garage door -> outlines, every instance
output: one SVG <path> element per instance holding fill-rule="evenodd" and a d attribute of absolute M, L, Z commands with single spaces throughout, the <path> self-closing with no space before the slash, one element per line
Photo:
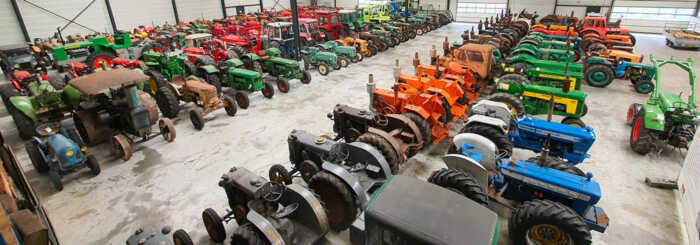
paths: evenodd
<path fill-rule="evenodd" d="M 487 17 L 495 16 L 505 10 L 507 6 L 507 1 L 497 0 L 458 0 L 457 3 L 456 21 L 461 22 L 470 22 L 474 23 L 484 19 Z"/>
<path fill-rule="evenodd" d="M 622 18 L 621 26 L 629 29 L 633 32 L 662 33 L 665 25 L 669 25 L 687 27 L 693 16 L 695 7 L 698 2 L 686 0 L 687 1 L 616 1 L 611 14 L 611 21 L 615 21 Z"/>

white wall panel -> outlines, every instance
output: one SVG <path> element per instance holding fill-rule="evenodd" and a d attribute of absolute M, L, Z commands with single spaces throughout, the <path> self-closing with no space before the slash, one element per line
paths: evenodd
<path fill-rule="evenodd" d="M 115 0 L 110 1 L 116 24 L 118 29 L 123 30 L 130 30 L 141 25 L 160 25 L 165 23 L 165 22 L 173 24 L 175 23 L 175 19 L 172 4 L 170 0 Z"/>
<path fill-rule="evenodd" d="M 616 1 L 614 6 L 629 7 L 663 7 L 684 8 L 695 8 L 696 1 Z"/>
<path fill-rule="evenodd" d="M 187 22 L 202 18 L 207 19 L 218 19 L 223 17 L 221 3 L 219 0 L 177 0 L 176 4 L 180 21 Z"/>
<path fill-rule="evenodd" d="M 510 0 L 510 8 L 512 12 L 516 13 L 526 9 L 527 12 L 531 13 L 536 11 L 539 15 L 539 19 L 540 18 L 553 13 L 556 0 Z"/>
<path fill-rule="evenodd" d="M 3 30 L 3 32 L 0 36 L 0 46 L 4 45 L 21 43 L 25 42 L 23 35 L 10 1 L 2 1 L 0 4 L 0 30 Z"/>
<path fill-rule="evenodd" d="M 24 1 L 18 1 L 19 6 L 29 33 L 32 39 L 38 37 L 45 38 L 51 36 L 56 32 L 56 28 L 64 26 L 68 21 L 46 12 Z M 84 13 L 74 21 L 79 23 L 96 31 L 105 32 L 112 32 L 104 1 L 97 0 Z M 49 10 L 68 19 L 72 18 L 91 2 L 90 0 L 63 0 L 59 1 L 53 0 L 33 0 L 32 3 Z M 87 34 L 92 33 L 92 31 L 71 23 L 62 33 L 65 35 L 74 34 Z"/>
<path fill-rule="evenodd" d="M 503 5 L 507 4 L 507 0 L 455 0 L 457 3 L 457 7 L 454 9 L 457 9 L 455 16 L 456 21 L 461 22 L 477 23 L 479 20 L 483 20 L 488 17 L 496 16 L 500 12 L 494 13 L 477 13 L 469 12 L 465 13 L 459 10 L 460 8 L 460 3 L 477 3 L 482 4 L 480 3 L 491 4 L 503 4 Z"/>
<path fill-rule="evenodd" d="M 612 0 L 559 0 L 558 3 L 560 5 L 573 5 L 592 6 L 610 6 Z"/>

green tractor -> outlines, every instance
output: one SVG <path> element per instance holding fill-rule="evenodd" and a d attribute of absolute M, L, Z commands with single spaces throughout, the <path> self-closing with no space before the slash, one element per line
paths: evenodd
<path fill-rule="evenodd" d="M 372 27 L 375 29 L 381 30 L 385 31 L 389 33 L 392 39 L 397 45 L 408 40 L 408 37 L 403 33 L 401 28 L 394 26 L 391 25 L 387 22 L 384 22 L 380 23 L 374 23 Z"/>
<path fill-rule="evenodd" d="M 645 104 L 634 103 L 629 108 L 627 114 L 627 123 L 632 126 L 629 140 L 631 148 L 636 152 L 643 155 L 660 148 L 659 142 L 664 142 L 674 147 L 687 149 L 694 138 L 695 129 L 700 123 L 700 116 L 697 109 L 696 102 L 695 73 L 692 60 L 682 61 L 670 59 L 656 59 L 651 56 L 651 60 L 656 74 L 654 77 L 656 86 L 651 95 Z M 688 73 L 691 90 L 686 102 L 683 101 L 682 94 L 663 93 L 659 91 L 659 79 L 658 72 L 660 67 L 668 64 L 672 64 L 677 66 Z"/>
<path fill-rule="evenodd" d="M 293 79 L 299 79 L 302 83 L 307 84 L 311 82 L 311 76 L 309 72 L 301 69 L 299 62 L 281 57 L 281 51 L 276 48 L 269 48 L 265 50 L 265 56 L 261 58 L 263 71 L 276 78 L 279 90 L 285 93 L 285 90 L 279 86 L 288 86 L 288 80 Z"/>
<path fill-rule="evenodd" d="M 398 44 L 391 35 L 391 33 L 389 32 L 378 29 L 371 29 L 368 33 L 375 35 L 379 38 L 380 42 L 384 43 L 386 47 L 394 47 Z"/>
<path fill-rule="evenodd" d="M 372 5 L 374 6 L 369 6 L 361 7 L 363 19 L 364 19 L 364 22 L 370 22 L 374 21 L 381 22 L 390 21 L 392 20 L 390 16 L 386 15 L 384 15 L 381 11 L 381 7 L 377 5 Z"/>
<path fill-rule="evenodd" d="M 248 94 L 257 91 L 261 91 L 264 97 L 271 98 L 274 96 L 274 85 L 268 81 L 263 81 L 262 74 L 244 68 L 244 63 L 238 59 L 229 59 L 222 63 L 220 68 L 219 77 L 222 86 L 230 88 L 231 89 L 222 89 L 223 93 L 236 100 L 238 106 L 244 109 L 248 108 L 250 102 Z"/>
<path fill-rule="evenodd" d="M 405 36 L 409 39 L 413 39 L 415 38 L 417 34 L 412 25 L 404 22 L 398 21 L 393 21 L 386 24 L 400 28 L 400 32 L 405 34 Z"/>
<path fill-rule="evenodd" d="M 59 67 L 65 67 L 72 61 L 84 59 L 84 63 L 87 64 L 91 71 L 99 68 L 104 64 L 108 67 L 112 67 L 112 59 L 116 58 L 118 52 L 124 52 L 129 55 L 128 47 L 132 47 L 130 34 L 126 33 L 120 33 L 114 36 L 114 43 L 109 43 L 106 36 L 97 36 L 86 42 L 73 43 L 51 47 L 52 56 L 54 61 L 54 66 Z M 136 53 L 140 56 L 140 51 Z M 129 57 L 132 58 L 139 58 L 137 57 Z"/>
<path fill-rule="evenodd" d="M 586 115 L 588 110 L 585 101 L 587 96 L 584 92 L 576 90 L 570 90 L 568 84 L 574 81 L 564 82 L 563 89 L 554 87 L 540 85 L 530 84 L 526 77 L 518 74 L 508 74 L 500 77 L 496 81 L 496 93 L 491 95 L 486 99 L 505 103 L 513 110 L 514 115 L 522 115 L 526 114 L 537 115 L 544 115 L 548 114 L 549 104 L 553 98 L 553 115 L 565 116 L 561 123 L 579 127 L 585 127 L 584 122 L 580 118 Z"/>
<path fill-rule="evenodd" d="M 580 57 L 575 52 L 564 49 L 560 49 L 542 48 L 535 46 L 531 44 L 520 44 L 512 49 L 511 56 L 522 55 L 529 55 L 541 60 L 545 60 L 563 62 L 567 62 L 572 63 L 577 62 Z"/>
<path fill-rule="evenodd" d="M 524 75 L 532 82 L 536 84 L 562 88 L 564 82 L 570 82 L 570 90 L 580 90 L 581 82 L 583 78 L 582 71 L 582 65 L 575 63 L 551 61 L 552 60 L 542 60 L 530 55 L 520 54 L 505 59 L 505 64 L 503 64 L 505 73 L 515 73 Z"/>
<path fill-rule="evenodd" d="M 66 117 L 66 113 L 77 107 L 80 99 L 80 92 L 69 86 L 65 87 L 61 90 L 57 90 L 48 82 L 44 80 L 40 80 L 40 82 L 34 82 L 27 85 L 29 91 L 32 96 L 16 96 L 9 98 L 10 106 L 7 110 L 13 119 L 17 128 L 20 137 L 24 139 L 29 139 L 36 135 L 36 127 L 41 124 L 51 122 L 57 122 Z M 73 103 L 67 103 L 67 101 L 78 101 Z"/>
<path fill-rule="evenodd" d="M 420 36 L 430 31 L 428 26 L 426 23 L 426 21 L 420 18 L 413 17 L 409 17 L 408 19 L 407 17 L 407 23 L 411 25 L 412 27 L 416 32 L 416 34 Z"/>
<path fill-rule="evenodd" d="M 344 46 L 340 43 L 336 41 L 327 41 L 326 43 L 315 45 L 323 51 L 335 53 L 338 57 L 340 65 L 343 67 L 347 67 L 350 62 L 355 63 L 363 60 L 364 56 L 361 52 L 356 52 L 356 49 L 352 47 Z"/>
<path fill-rule="evenodd" d="M 337 12 L 340 16 L 340 20 L 346 30 L 346 32 L 351 34 L 353 33 L 366 31 L 370 30 L 362 15 L 362 9 L 356 9 L 352 10 L 350 9 L 346 10 L 344 9 Z"/>
<path fill-rule="evenodd" d="M 320 74 L 325 76 L 330 72 L 332 68 L 336 70 L 340 69 L 341 65 L 340 65 L 338 56 L 334 53 L 321 51 L 318 47 L 309 47 L 301 51 L 302 59 L 304 62 L 304 66 L 306 70 L 311 66 L 317 67 Z"/>
<path fill-rule="evenodd" d="M 607 87 L 615 78 L 622 79 L 629 79 L 637 92 L 643 94 L 647 94 L 653 91 L 655 86 L 652 82 L 656 74 L 656 69 L 652 66 L 640 63 L 630 62 L 624 60 L 620 60 L 615 63 L 604 57 L 593 56 L 586 59 L 584 65 L 584 74 L 587 84 L 596 87 Z"/>

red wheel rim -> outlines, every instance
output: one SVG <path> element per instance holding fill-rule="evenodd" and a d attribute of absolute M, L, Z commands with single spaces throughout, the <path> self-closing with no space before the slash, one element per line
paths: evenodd
<path fill-rule="evenodd" d="M 213 227 L 213 221 L 211 220 L 207 217 L 208 218 L 204 218 L 204 224 L 206 229 L 208 233 L 211 238 L 215 238 L 218 237 L 216 232 Z"/>
<path fill-rule="evenodd" d="M 627 122 L 632 122 L 633 118 L 634 110 L 633 108 L 629 108 L 628 112 L 627 113 Z"/>
<path fill-rule="evenodd" d="M 641 117 L 637 119 L 634 124 L 632 138 L 635 143 L 638 139 L 640 130 L 641 130 L 642 119 Z"/>
<path fill-rule="evenodd" d="M 282 91 L 286 91 L 287 88 L 286 87 L 284 83 L 280 82 L 278 85 L 279 89 Z"/>
<path fill-rule="evenodd" d="M 105 66 L 106 67 L 112 67 L 112 61 L 109 57 L 105 56 L 100 56 L 95 59 L 93 63 L 93 67 L 96 69 L 102 68 L 101 64 L 103 63 Z"/>

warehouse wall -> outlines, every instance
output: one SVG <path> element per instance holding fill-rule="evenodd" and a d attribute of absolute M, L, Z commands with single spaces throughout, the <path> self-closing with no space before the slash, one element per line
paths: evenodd
<path fill-rule="evenodd" d="M 26 1 L 17 1 L 25 23 L 29 33 L 30 37 L 35 38 L 39 37 L 44 38 L 51 36 L 56 32 L 56 28 L 64 26 L 68 21 L 47 12 L 39 8 L 40 7 L 44 8 L 64 17 L 70 19 L 76 15 L 92 1 L 88 0 L 63 0 L 59 1 L 51 0 L 33 0 L 30 2 L 39 6 L 39 7 L 34 6 Z M 74 21 L 91 29 L 87 29 L 74 24 L 69 25 L 62 33 L 65 35 L 74 34 L 88 34 L 94 31 L 105 32 L 111 32 L 111 28 L 109 23 L 106 7 L 103 1 L 96 1 L 86 9 L 87 10 Z"/>
<path fill-rule="evenodd" d="M 665 25 L 682 26 L 687 28 L 689 21 L 681 21 L 669 19 L 660 20 L 656 19 L 630 18 L 625 18 L 624 15 L 621 24 L 622 27 L 627 28 L 634 32 L 662 33 Z M 697 3 L 696 0 L 685 0 L 663 1 L 618 1 L 615 2 L 615 6 L 620 7 L 632 7 L 675 8 L 681 8 L 694 9 Z M 617 20 L 617 18 L 612 18 L 611 21 Z"/>
<path fill-rule="evenodd" d="M 553 13 L 556 0 L 510 0 L 510 8 L 512 12 L 519 12 L 525 9 L 528 13 L 537 12 L 540 18 Z"/>
<path fill-rule="evenodd" d="M 9 44 L 22 43 L 25 41 L 10 1 L 0 1 L 0 24 L 0 30 L 3 30 L 3 35 L 0 35 L 0 46 Z"/>
<path fill-rule="evenodd" d="M 116 1 L 110 1 L 114 15 L 115 21 L 119 30 L 131 30 L 140 25 L 159 25 L 167 22 L 173 24 L 175 23 L 175 19 L 172 4 L 170 0 L 150 0 L 146 1 L 140 0 L 120 0 Z"/>
<path fill-rule="evenodd" d="M 180 20 L 180 21 L 187 22 L 202 18 L 207 19 L 217 19 L 223 17 L 220 0 L 177 0 L 176 3 Z"/>

